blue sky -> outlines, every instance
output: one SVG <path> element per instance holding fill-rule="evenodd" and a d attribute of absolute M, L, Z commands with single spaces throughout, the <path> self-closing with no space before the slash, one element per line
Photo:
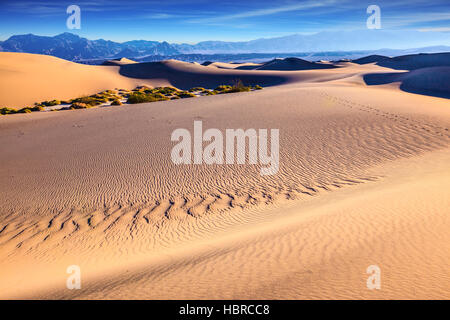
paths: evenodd
<path fill-rule="evenodd" d="M 375 4 L 381 8 L 382 29 L 420 30 L 425 32 L 450 31 L 450 0 L 372 0 L 368 1 L 324 0 L 214 0 L 196 0 L 192 1 L 174 0 L 124 1 L 108 0 L 63 1 L 33 0 L 23 1 L 19 0 L 9 1 L 0 0 L 0 40 L 4 40 L 14 34 L 34 33 L 40 35 L 54 35 L 69 31 L 91 39 L 101 38 L 120 42 L 135 39 L 193 43 L 206 40 L 240 41 L 288 35 L 298 33 L 307 34 L 323 31 L 354 30 L 366 28 L 367 10 L 368 5 Z M 67 13 L 66 8 L 73 3 L 81 7 L 81 30 L 68 30 L 66 26 Z"/>

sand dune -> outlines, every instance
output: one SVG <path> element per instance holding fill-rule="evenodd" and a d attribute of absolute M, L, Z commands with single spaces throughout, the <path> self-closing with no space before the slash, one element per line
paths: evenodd
<path fill-rule="evenodd" d="M 353 62 L 361 64 L 376 62 L 377 65 L 398 70 L 414 70 L 423 68 L 438 67 L 450 67 L 450 53 L 439 53 L 427 54 L 421 53 L 423 54 L 414 54 L 395 57 L 392 58 L 383 56 L 375 55 L 358 59 L 353 61 Z"/>
<path fill-rule="evenodd" d="M 171 85 L 183 89 L 187 89 L 196 86 L 200 86 L 208 88 L 213 88 L 222 84 L 230 84 L 239 79 L 248 85 L 274 86 L 298 82 L 314 82 L 335 80 L 368 70 L 365 66 L 360 66 L 353 64 L 346 70 L 338 71 L 339 68 L 333 69 L 337 72 L 324 72 L 324 70 L 312 70 L 308 72 L 286 68 L 282 71 L 275 72 L 271 70 L 241 70 L 241 67 L 231 69 L 198 65 L 174 60 L 167 60 L 165 61 L 125 65 L 120 68 L 120 74 L 127 77 L 151 81 L 162 79 L 166 79 Z M 370 70 L 387 70 L 384 68 L 379 68 L 375 66 L 369 66 Z M 331 66 L 323 64 L 328 68 Z"/>
<path fill-rule="evenodd" d="M 377 65 L 397 70 L 402 70 L 404 72 L 368 73 L 363 75 L 364 82 L 368 85 L 391 85 L 407 92 L 445 98 L 450 98 L 450 92 L 449 77 L 450 71 L 450 53 L 438 53 L 436 54 L 417 54 L 401 56 L 392 58 L 383 56 L 375 55 L 362 58 L 353 61 L 353 63 L 364 65 L 374 63 Z"/>
<path fill-rule="evenodd" d="M 256 63 L 234 64 L 212 63 L 204 64 L 210 66 L 215 66 L 221 68 L 243 70 L 264 70 L 287 71 L 312 70 L 319 69 L 332 69 L 338 67 L 326 61 L 316 62 L 312 62 L 297 58 L 285 58 L 283 59 L 277 58 L 267 62 L 258 64 Z"/>
<path fill-rule="evenodd" d="M 116 66 L 127 65 L 125 64 L 139 63 L 137 62 L 127 58 L 119 58 L 121 59 L 117 59 L 109 60 L 104 62 L 103 65 Z"/>
<path fill-rule="evenodd" d="M 254 70 L 287 70 L 291 71 L 298 70 L 325 69 L 337 68 L 334 66 L 326 63 L 322 63 L 312 62 L 297 58 L 286 58 L 284 59 L 275 59 L 268 62 L 260 66 L 255 66 Z"/>
<path fill-rule="evenodd" d="M 372 55 L 364 57 L 358 59 L 352 60 L 353 63 L 362 64 L 374 63 L 378 63 L 383 62 L 390 59 L 389 57 L 381 55 Z"/>
<path fill-rule="evenodd" d="M 433 67 L 429 68 L 423 68 L 403 73 L 382 73 L 368 74 L 364 75 L 364 80 L 367 85 L 383 85 L 395 83 L 399 84 L 399 88 L 407 92 L 408 92 L 445 98 L 450 98 L 450 67 Z"/>
<path fill-rule="evenodd" d="M 277 74 L 259 71 L 228 70 L 203 66 L 174 60 L 148 63 L 131 63 L 122 60 L 114 62 L 117 66 L 92 66 L 79 64 L 49 56 L 30 54 L 0 52 L 0 107 L 19 107 L 31 106 L 36 102 L 56 99 L 65 100 L 96 93 L 103 90 L 118 88 L 131 89 L 137 86 L 146 85 L 151 87 L 172 85 L 184 89 L 199 86 L 211 88 L 224 84 L 230 84 L 235 80 L 240 79 L 250 85 L 256 84 L 268 86 L 300 81 L 310 81 L 343 77 L 342 75 L 317 73 L 300 74 L 284 73 Z"/>
<path fill-rule="evenodd" d="M 49 56 L 32 54 L 0 52 L 0 107 L 17 107 L 32 106 L 34 102 L 39 102 L 51 99 L 58 99 L 63 100 L 75 98 L 79 96 L 93 94 L 103 90 L 118 88 L 132 89 L 138 85 L 145 84 L 145 81 L 139 81 L 121 76 L 118 72 L 118 67 L 92 66 L 84 65 Z"/>
<path fill-rule="evenodd" d="M 391 69 L 370 65 L 360 65 L 352 63 L 337 64 L 338 69 L 329 64 L 308 63 L 307 69 L 314 69 L 318 66 L 335 69 L 298 70 L 298 59 L 292 64 L 288 58 L 278 62 L 272 62 L 263 66 L 270 68 L 273 63 L 285 71 L 262 70 L 240 70 L 241 67 L 253 68 L 255 66 L 247 64 L 243 65 L 236 64 L 235 68 L 223 68 L 207 66 L 172 60 L 144 63 L 133 63 L 127 60 L 114 61 L 105 66 L 92 66 L 79 64 L 48 56 L 17 53 L 0 53 L 0 107 L 14 107 L 19 108 L 32 105 L 36 102 L 55 99 L 66 100 L 85 95 L 93 94 L 103 90 L 118 88 L 131 89 L 137 86 L 144 85 L 152 87 L 163 86 L 174 86 L 184 90 L 199 86 L 211 89 L 223 84 L 231 84 L 237 80 L 241 80 L 247 85 L 253 85 L 272 86 L 293 83 L 314 83 L 341 79 L 373 72 L 392 71 Z"/>
<path fill-rule="evenodd" d="M 109 81 L 150 84 L 165 83 L 179 87 L 198 86 L 211 87 L 235 79 L 267 85 L 263 90 L 117 107 L 4 116 L 0 118 L 0 194 L 0 298 L 157 298 L 184 299 L 207 298 L 291 299 L 352 298 L 449 298 L 449 210 L 450 110 L 446 99 L 407 93 L 392 85 L 366 86 L 364 75 L 396 72 L 373 64 L 362 65 L 346 62 L 333 69 L 290 71 L 225 69 L 173 61 L 93 67 L 68 64 L 67 72 L 73 72 L 73 80 L 91 72 L 93 78 L 109 75 Z M 192 129 L 194 120 L 202 120 L 204 128 L 280 128 L 280 167 L 277 175 L 260 176 L 260 165 L 175 165 L 170 159 L 172 131 L 178 128 Z M 374 263 L 382 269 L 382 291 L 372 291 L 366 288 L 366 268 Z M 66 290 L 66 267 L 75 264 L 82 269 L 82 290 Z M 32 87 L 15 69 L 10 75 L 2 65 L 1 83 L 11 78 Z M 34 67 L 36 59 L 43 63 L 42 56 L 31 56 L 28 68 L 20 67 L 29 73 L 45 69 L 46 65 Z M 52 83 L 61 80 L 58 65 L 64 62 L 52 59 L 44 60 L 55 69 Z M 29 54 L 9 57 L 24 62 Z M 3 91 L 0 96 L 3 101 L 12 94 Z M 18 88 L 10 85 L 11 92 L 18 92 Z"/>
<path fill-rule="evenodd" d="M 255 67 L 259 66 L 262 64 L 252 63 L 235 63 L 229 62 L 231 63 L 219 62 L 214 62 L 208 61 L 201 64 L 204 66 L 214 67 L 218 68 L 225 69 L 246 69 L 250 70 L 254 68 Z"/>
<path fill-rule="evenodd" d="M 287 75 L 281 75 L 267 74 L 248 71 L 247 72 L 241 71 L 207 67 L 174 60 L 166 60 L 168 61 L 142 63 L 134 65 L 125 65 L 120 68 L 120 74 L 127 77 L 131 78 L 151 80 L 160 79 L 166 79 L 172 85 L 178 88 L 187 89 L 197 86 L 212 88 L 222 84 L 228 84 L 237 79 L 240 79 L 246 83 L 251 85 L 258 84 L 266 86 L 280 84 L 290 80 L 294 77 Z"/>

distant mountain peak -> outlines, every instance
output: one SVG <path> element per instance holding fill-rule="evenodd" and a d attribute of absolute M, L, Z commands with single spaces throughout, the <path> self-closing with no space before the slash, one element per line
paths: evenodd
<path fill-rule="evenodd" d="M 67 32 L 65 32 L 60 34 L 59 34 L 53 37 L 54 39 L 58 39 L 67 41 L 71 42 L 75 42 L 83 40 L 87 41 L 87 39 L 85 38 L 83 38 L 75 34 Z"/>
<path fill-rule="evenodd" d="M 65 32 L 52 37 L 44 36 L 39 36 L 31 34 L 13 36 L 1 43 L 0 51 L 13 52 L 24 52 L 50 55 L 69 60 L 104 59 L 109 59 L 119 57 L 134 57 L 150 55 L 163 55 L 178 54 L 179 51 L 166 42 L 146 41 L 131 41 L 123 43 L 119 43 L 103 39 L 93 40 L 89 40 L 73 33 Z"/>
<path fill-rule="evenodd" d="M 59 37 L 59 38 L 63 37 L 68 38 L 80 38 L 80 36 L 73 33 L 68 32 L 64 32 L 62 33 L 57 35 L 54 37 Z"/>
<path fill-rule="evenodd" d="M 440 32 L 422 32 L 411 30 L 365 30 L 327 31 L 307 35 L 296 34 L 273 38 L 261 38 L 256 40 L 235 42 L 215 41 L 203 41 L 196 44 L 171 44 L 166 41 L 160 42 L 156 41 L 138 40 L 127 41 L 122 43 L 102 39 L 96 40 L 89 40 L 73 33 L 65 32 L 53 37 L 29 34 L 12 36 L 7 40 L 0 43 L 0 51 L 19 52 L 46 54 L 69 60 L 110 59 L 125 56 L 131 58 L 138 58 L 148 56 L 167 56 L 181 54 L 215 54 L 300 53 L 310 53 L 313 57 L 316 52 L 334 53 L 347 51 L 366 50 L 376 51 L 383 48 L 400 49 L 450 45 L 450 33 Z"/>

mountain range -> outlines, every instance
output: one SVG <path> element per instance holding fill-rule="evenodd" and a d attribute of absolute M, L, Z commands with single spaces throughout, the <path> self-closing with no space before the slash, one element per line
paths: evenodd
<path fill-rule="evenodd" d="M 20 35 L 15 35 L 4 41 L 0 42 L 0 51 L 11 52 L 24 52 L 50 55 L 73 61 L 79 61 L 93 59 L 110 59 L 122 57 L 144 59 L 146 57 L 159 56 L 225 54 L 240 54 L 257 53 L 261 54 L 274 53 L 308 53 L 333 51 L 376 50 L 387 48 L 402 49 L 423 46 L 450 46 L 450 33 L 442 32 L 400 31 L 376 30 L 359 30 L 357 31 L 329 31 L 308 35 L 302 35 L 298 34 L 274 38 L 266 38 L 240 42 L 206 41 L 195 44 L 171 44 L 165 41 L 134 40 L 121 43 L 102 39 L 90 40 L 68 32 L 53 36 L 40 36 L 32 34 Z"/>

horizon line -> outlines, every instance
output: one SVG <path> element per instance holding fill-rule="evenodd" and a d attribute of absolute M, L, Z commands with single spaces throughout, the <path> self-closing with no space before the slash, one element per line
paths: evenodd
<path fill-rule="evenodd" d="M 352 32 L 362 31 L 377 32 L 381 31 L 396 32 L 407 32 L 434 33 L 438 33 L 445 34 L 450 32 L 445 29 L 440 28 L 416 29 L 399 29 L 389 30 L 385 29 L 377 30 L 370 30 L 362 28 L 360 29 L 329 31 L 305 32 L 306 33 L 299 32 L 295 32 L 284 35 L 269 37 L 263 37 L 253 38 L 246 40 L 221 40 L 215 39 L 203 40 L 195 42 L 183 42 L 179 41 L 169 42 L 169 40 L 138 39 L 124 40 L 115 40 L 107 39 L 102 37 L 98 38 L 91 38 L 74 32 L 66 31 L 58 33 L 48 34 L 36 34 L 32 32 L 16 34 L 9 35 L 4 37 L 0 36 L 0 42 L 6 41 L 14 36 L 20 36 L 31 35 L 43 37 L 54 37 L 65 34 L 69 34 L 73 35 L 92 41 L 101 40 L 110 41 L 122 44 L 126 42 L 133 41 L 147 41 L 166 42 L 170 44 L 183 44 L 194 45 L 205 42 L 225 42 L 240 43 L 268 39 L 274 39 L 292 36 L 313 36 L 322 33 Z"/>

